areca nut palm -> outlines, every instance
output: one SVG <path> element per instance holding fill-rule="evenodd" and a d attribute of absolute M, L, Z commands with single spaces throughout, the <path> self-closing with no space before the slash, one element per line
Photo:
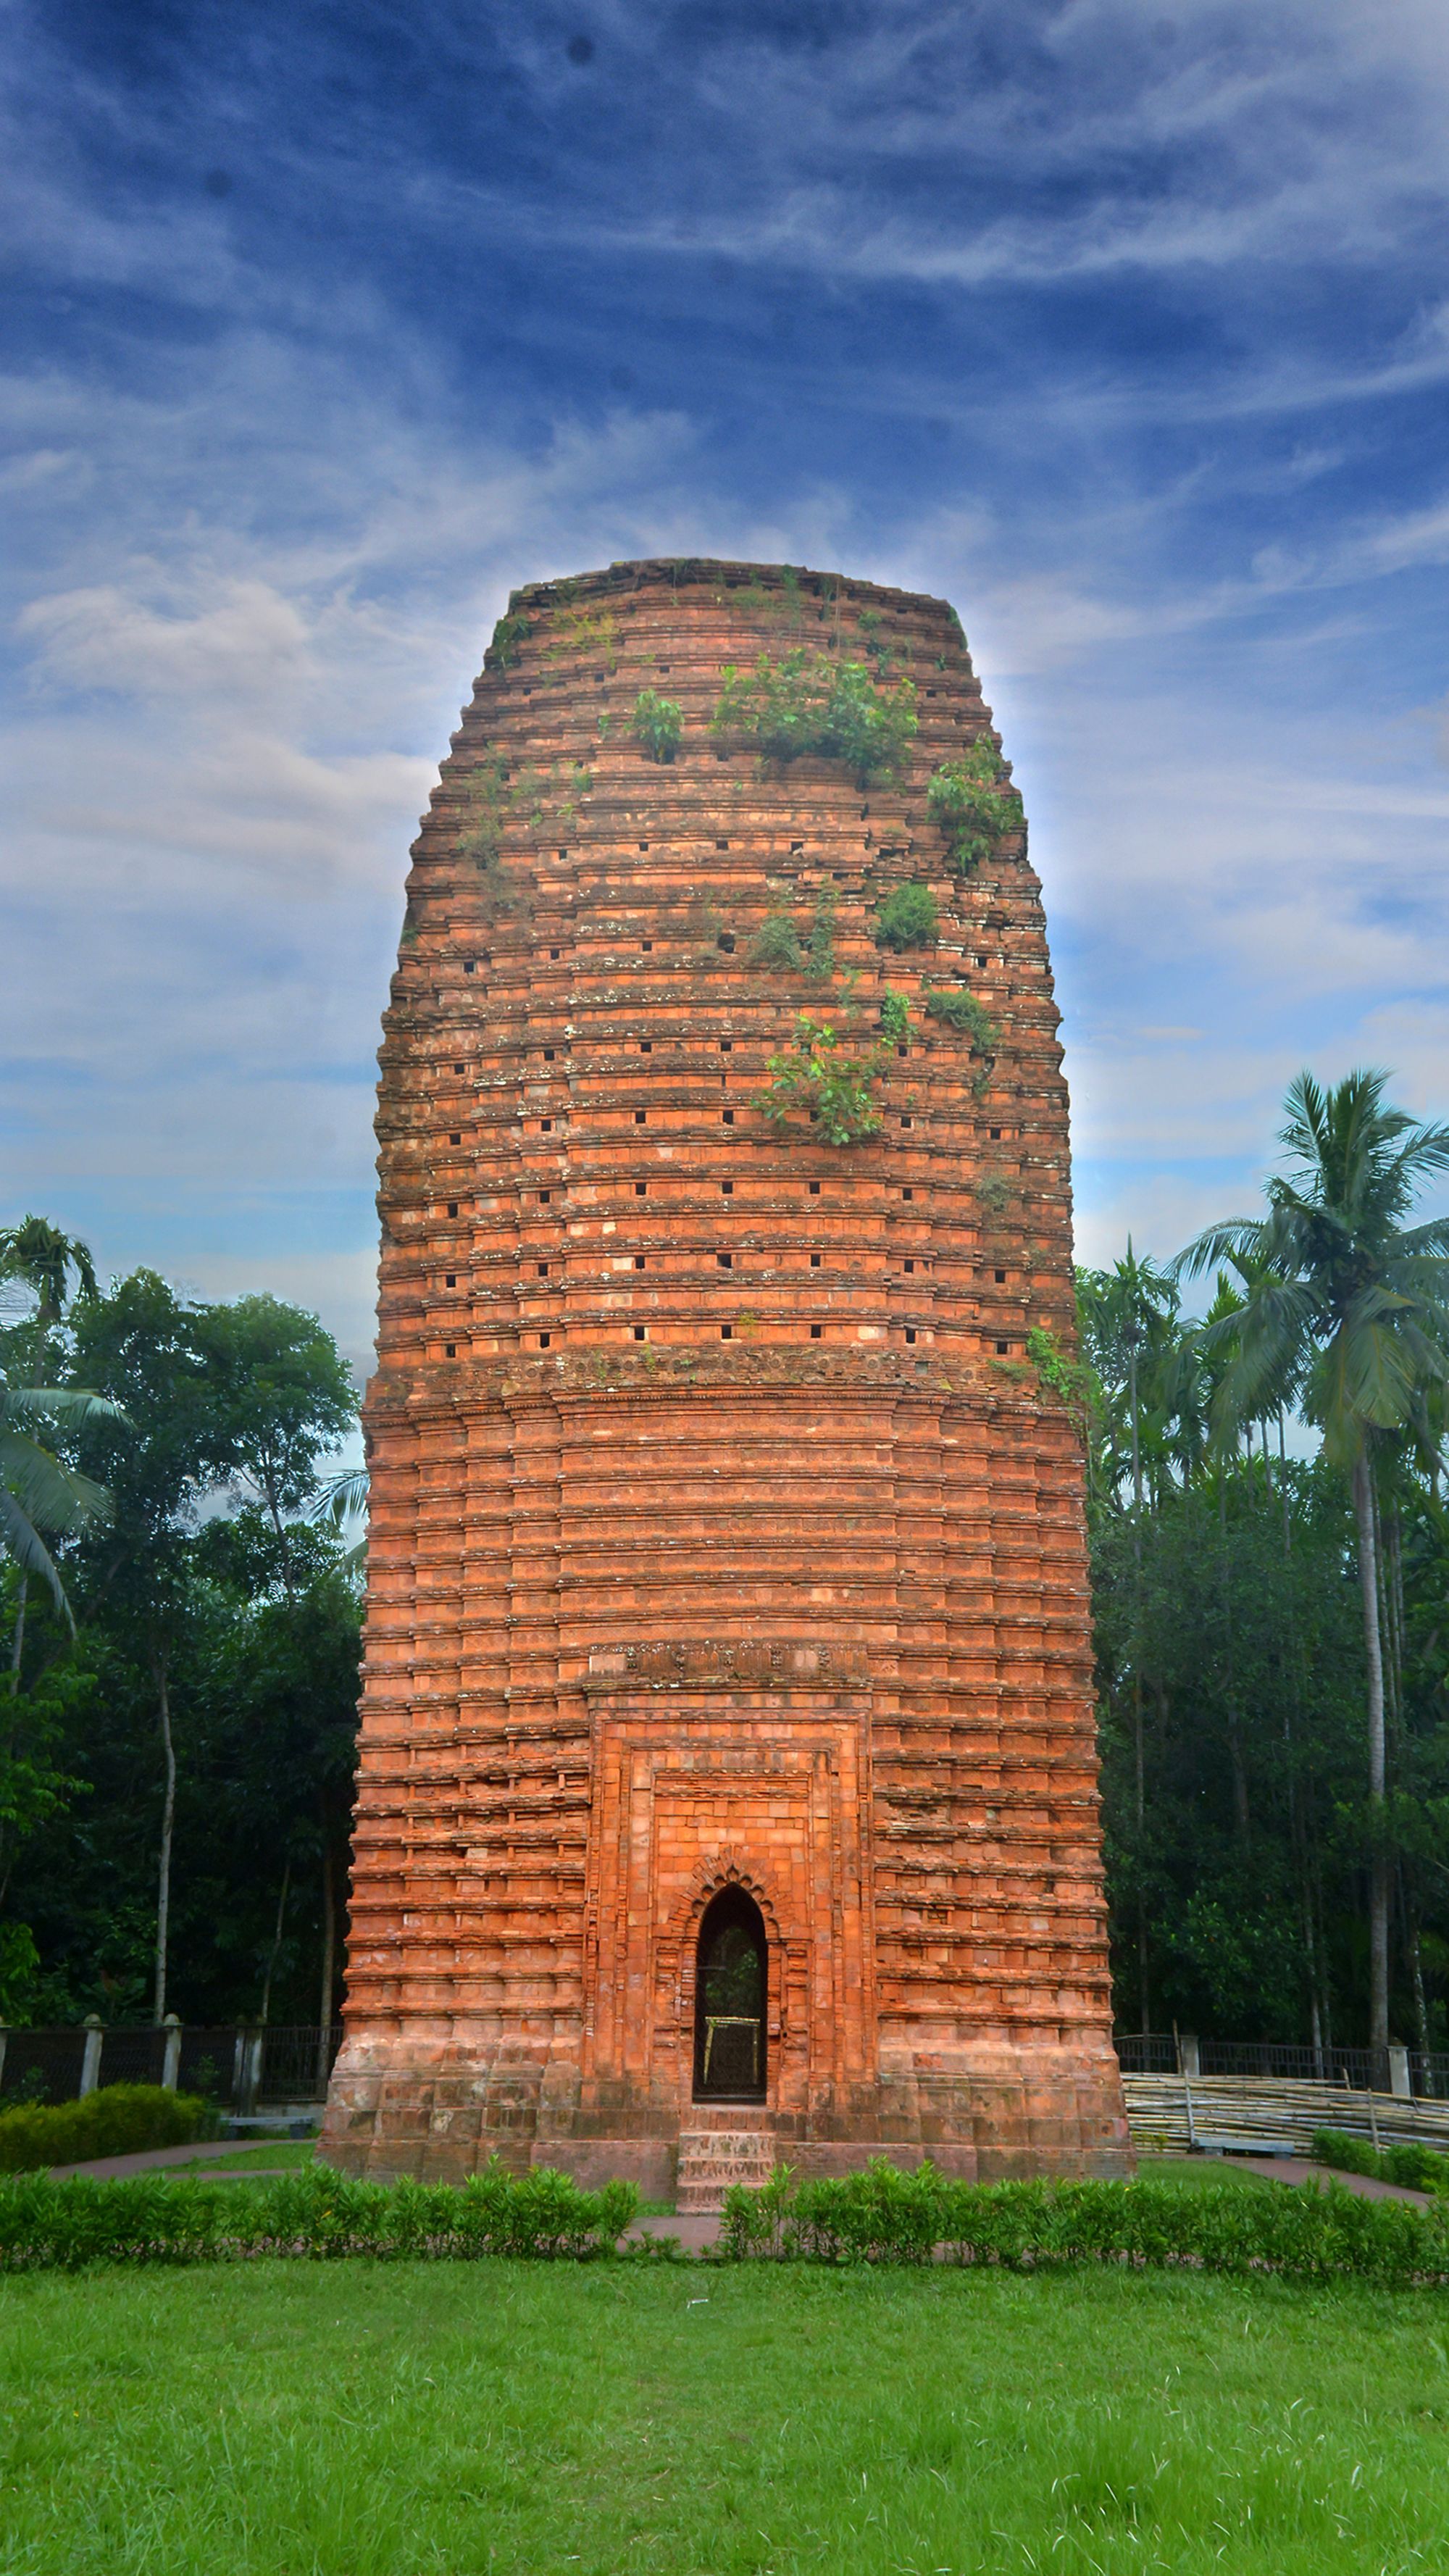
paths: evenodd
<path fill-rule="evenodd" d="M 58 1609 L 74 1627 L 61 1576 L 45 1540 L 65 1536 L 90 1521 L 109 1517 L 112 1499 L 106 1488 L 64 1464 L 35 1434 L 35 1426 L 53 1423 L 74 1430 L 103 1419 L 129 1426 L 123 1408 L 88 1390 L 25 1387 L 0 1390 L 0 1541 L 26 1577 L 33 1573 L 48 1583 Z"/>
<path fill-rule="evenodd" d="M 1408 1435 L 1423 1449 L 1436 1444 L 1430 1396 L 1449 1381 L 1449 1216 L 1404 1227 L 1422 1187 L 1449 1168 L 1449 1125 L 1423 1125 L 1385 1101 L 1386 1072 L 1360 1068 L 1329 1090 L 1305 1070 L 1288 1089 L 1280 1141 L 1289 1151 L 1291 1169 L 1267 1182 L 1268 1216 L 1224 1221 L 1203 1231 L 1173 1266 L 1188 1275 L 1231 1260 L 1250 1283 L 1243 1304 L 1201 1335 L 1234 1346 L 1221 1397 L 1233 1420 L 1252 1422 L 1296 1392 L 1300 1412 L 1322 1432 L 1324 1456 L 1349 1479 L 1355 1518 L 1366 1659 L 1370 1822 L 1370 2044 L 1380 2052 L 1388 2046 L 1389 1860 L 1385 1831 L 1386 1778 L 1383 1662 L 1379 1625 L 1374 1460 L 1383 1444 Z"/>

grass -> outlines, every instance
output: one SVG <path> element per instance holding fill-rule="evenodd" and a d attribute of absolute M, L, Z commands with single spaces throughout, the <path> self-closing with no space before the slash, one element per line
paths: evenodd
<path fill-rule="evenodd" d="M 1440 2297 L 1160 2274 L 985 2275 L 727 2267 L 256 2264 L 193 2271 L 19 2276 L 0 2285 L 0 2372 L 4 2417 L 0 2569 L 84 2576 L 176 2576 L 223 2566 L 240 2576 L 805 2576 L 963 2576 L 1021 2570 L 1092 2576 L 1251 2569 L 1255 2576 L 1353 2576 L 1448 2566 L 1449 2303 Z"/>
<path fill-rule="evenodd" d="M 312 2167 L 316 2161 L 316 2141 L 273 2140 L 269 2142 L 240 2145 L 225 2155 L 189 2159 L 166 2168 L 169 2173 L 217 2176 L 244 2171 L 249 2167 L 255 2170 L 278 2171 Z"/>

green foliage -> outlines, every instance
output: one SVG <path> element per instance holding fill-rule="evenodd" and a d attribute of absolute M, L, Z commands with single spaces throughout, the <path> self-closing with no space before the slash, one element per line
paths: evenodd
<path fill-rule="evenodd" d="M 1449 2231 L 1440 2215 L 1405 2203 L 1369 2202 L 1339 2190 L 1263 2192 L 1237 2183 L 1191 2192 L 1153 2181 L 967 2184 L 942 2175 L 928 2162 L 907 2175 L 880 2158 L 861 2173 L 792 2183 L 782 2172 L 760 2191 L 736 2184 L 724 2194 L 721 2246 L 730 2256 L 831 2263 L 930 2264 L 939 2246 L 948 2262 L 1035 2270 L 1105 2261 L 1159 2266 L 1185 2263 L 1238 2275 L 1263 2270 L 1312 2281 L 1355 2277 L 1388 2286 L 1449 2278 Z"/>
<path fill-rule="evenodd" d="M 580 611 L 573 612 L 546 648 L 548 658 L 552 661 L 577 653 L 601 662 L 610 673 L 616 670 L 618 657 L 618 625 L 612 611 L 604 610 L 593 615 Z"/>
<path fill-rule="evenodd" d="M 1314 2160 L 1332 2169 L 1366 2176 L 1449 2198 L 1449 2156 L 1417 2141 L 1398 2142 L 1379 2152 L 1370 2142 L 1355 2135 L 1325 2127 L 1314 2132 L 1309 2149 Z"/>
<path fill-rule="evenodd" d="M 800 971 L 804 957 L 798 934 L 789 913 L 782 908 L 767 913 L 763 923 L 750 942 L 747 954 L 750 964 L 784 971 Z"/>
<path fill-rule="evenodd" d="M 927 1015 L 960 1032 L 969 1032 L 974 1048 L 990 1062 L 994 1061 L 999 1035 L 998 1026 L 975 995 L 960 986 L 939 987 L 924 986 L 920 997 Z"/>
<path fill-rule="evenodd" d="M 1026 1338 L 1027 1355 L 1036 1368 L 1041 1384 L 1052 1391 L 1085 1427 L 1090 1423 L 1100 1391 L 1094 1371 L 1086 1364 L 1069 1356 L 1052 1333 L 1043 1327 L 1031 1327 Z"/>
<path fill-rule="evenodd" d="M 529 619 L 511 611 L 495 622 L 490 649 L 499 667 L 506 669 L 517 665 L 523 643 L 531 631 Z"/>
<path fill-rule="evenodd" d="M 682 734 L 682 715 L 678 705 L 660 696 L 653 689 L 644 689 L 637 696 L 631 720 L 631 730 L 636 741 L 656 763 L 665 764 L 674 762 Z"/>
<path fill-rule="evenodd" d="M 906 995 L 887 989 L 881 1000 L 880 1023 L 884 1037 L 893 1044 L 904 1044 L 908 1039 L 910 1028 L 909 1001 Z"/>
<path fill-rule="evenodd" d="M 121 2084 L 100 2088 L 83 2098 L 53 2106 L 31 2104 L 0 2112 L 0 2173 L 15 2174 L 185 2143 L 207 2134 L 208 2106 L 200 2097 L 146 2084 Z"/>
<path fill-rule="evenodd" d="M 1001 756 L 989 735 L 984 735 L 959 758 L 941 765 L 932 777 L 927 792 L 928 813 L 945 835 L 951 863 L 960 875 L 972 874 L 1004 835 L 1022 828 L 1023 818 L 1020 795 L 1009 782 Z"/>
<path fill-rule="evenodd" d="M 501 854 L 504 823 L 518 793 L 502 754 L 491 750 L 479 760 L 463 782 L 463 812 L 454 846 L 457 856 L 477 869 L 482 885 L 485 919 L 490 922 L 505 918 L 517 909 L 517 896 L 506 880 Z"/>
<path fill-rule="evenodd" d="M 915 687 L 906 679 L 879 690 L 867 662 L 838 661 L 829 655 L 808 655 L 802 646 L 786 654 L 778 664 L 763 653 L 750 673 L 727 665 L 711 728 L 717 738 L 733 736 L 754 740 L 765 763 L 782 766 L 804 755 L 814 754 L 847 762 L 863 787 L 873 775 L 898 776 L 918 724 Z"/>
<path fill-rule="evenodd" d="M 805 971 L 811 980 L 823 983 L 832 981 L 836 965 L 835 932 L 838 897 L 833 880 L 825 879 L 819 889 L 813 916 Z"/>
<path fill-rule="evenodd" d="M 591 2193 L 549 2167 L 514 2176 L 496 2162 L 461 2185 L 373 2184 L 318 2167 L 244 2189 L 156 2173 L 112 2181 L 18 2182 L 0 2188 L 0 2269 L 77 2268 L 98 2263 L 178 2263 L 235 2258 L 255 2251 L 322 2260 L 364 2254 L 375 2258 L 581 2260 L 613 2252 L 638 2209 L 634 2185 L 616 2180 Z M 59 2114 L 26 2110 L 0 2116 L 0 2126 L 58 2118 Z"/>
<path fill-rule="evenodd" d="M 66 1581 L 75 1602 L 79 1638 L 32 1591 L 0 1753 L 0 1874 L 6 1886 L 2 1999 L 7 2020 L 133 2019 L 147 2008 L 156 1942 L 162 1804 L 170 1755 L 175 1761 L 175 1822 L 167 1878 L 174 2005 L 193 2021 L 255 2013 L 268 1986 L 283 2018 L 317 2019 L 324 1868 L 341 1891 L 354 1754 L 360 1610 L 339 1540 L 304 1517 L 327 1482 L 325 1452 L 356 1420 L 350 1372 L 313 1316 L 264 1296 L 221 1307 L 189 1303 L 144 1271 L 71 1310 L 66 1374 L 89 1374 L 123 1413 L 78 1418 L 68 1435 L 82 1468 L 105 1481 L 115 1500 L 110 1522 L 74 1531 L 65 1542 Z M 19 1625 L 12 1577 L 0 1602 Z"/>
<path fill-rule="evenodd" d="M 939 915 L 935 900 L 927 886 L 913 883 L 895 886 L 877 910 L 873 935 L 877 945 L 897 952 L 935 945 L 939 934 Z"/>
<path fill-rule="evenodd" d="M 797 1016 L 792 1043 L 768 1058 L 769 1086 L 755 1101 L 778 1133 L 797 1125 L 830 1145 L 852 1145 L 878 1132 L 884 1120 L 874 1098 L 875 1086 L 891 1059 L 893 1048 L 878 1043 L 865 1050 L 852 1050 L 835 1026 L 802 1013 Z"/>

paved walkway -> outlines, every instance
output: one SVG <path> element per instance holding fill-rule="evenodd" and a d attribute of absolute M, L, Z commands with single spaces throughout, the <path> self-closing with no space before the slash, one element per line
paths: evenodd
<path fill-rule="evenodd" d="M 1323 2190 L 1334 2182 L 1355 2195 L 1376 2199 L 1399 2199 L 1424 2207 L 1431 2205 L 1434 2195 L 1396 2185 L 1373 2177 L 1346 2172 L 1334 2172 L 1303 2157 L 1255 2157 L 1236 2154 L 1219 2157 L 1167 2155 L 1143 2156 L 1139 2161 L 1139 2175 L 1146 2178 L 1163 2166 L 1213 2169 L 1227 2177 L 1241 2170 L 1272 2180 L 1297 2185 L 1310 2183 Z"/>
<path fill-rule="evenodd" d="M 145 2171 L 195 2163 L 199 2160 L 237 2159 L 239 2147 L 245 2150 L 259 2143 L 234 2140 L 208 2141 L 130 2153 L 92 2161 L 59 2166 L 51 2169 L 51 2178 L 61 2180 L 80 2175 L 101 2179 L 121 2177 Z M 261 2172 L 267 2169 L 248 2161 L 246 2171 Z M 273 2174 L 286 2169 L 272 2168 Z"/>

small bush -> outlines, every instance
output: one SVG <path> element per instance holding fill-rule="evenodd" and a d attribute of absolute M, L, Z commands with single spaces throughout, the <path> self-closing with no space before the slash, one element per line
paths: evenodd
<path fill-rule="evenodd" d="M 716 735 L 742 735 L 755 741 L 765 762 L 782 766 L 811 752 L 848 763 L 863 787 L 874 774 L 897 775 L 918 725 L 915 688 L 905 679 L 879 690 L 867 662 L 835 661 L 829 654 L 809 656 L 799 647 L 776 665 L 763 653 L 750 673 L 727 665 L 711 728 Z"/>
<path fill-rule="evenodd" d="M 924 987 L 921 999 L 928 1015 L 959 1032 L 969 1032 L 976 1050 L 993 1059 L 999 1032 L 997 1026 L 978 999 L 963 987 Z"/>
<path fill-rule="evenodd" d="M 490 648 L 501 668 L 512 668 L 518 662 L 522 643 L 531 631 L 529 621 L 520 614 L 507 613 L 495 623 Z"/>
<path fill-rule="evenodd" d="M 1369 2142 L 1353 2134 L 1326 2128 L 1314 2132 L 1309 2150 L 1314 2160 L 1334 2170 L 1355 2173 L 1394 2183 L 1399 2186 L 1449 2196 L 1449 2157 L 1417 2141 L 1400 2142 L 1376 2152 Z"/>
<path fill-rule="evenodd" d="M 680 707 L 647 688 L 638 694 L 631 720 L 631 730 L 635 739 L 656 763 L 665 764 L 674 762 L 682 735 L 682 717 Z"/>
<path fill-rule="evenodd" d="M 751 941 L 747 954 L 751 963 L 779 970 L 799 970 L 803 962 L 803 954 L 798 934 L 789 913 L 776 911 L 768 914 Z"/>
<path fill-rule="evenodd" d="M 874 1098 L 874 1086 L 891 1058 L 890 1046 L 878 1042 L 863 1054 L 852 1054 L 832 1023 L 815 1021 L 809 1014 L 800 1013 L 791 1045 L 768 1058 L 769 1087 L 755 1101 L 777 1132 L 785 1132 L 803 1113 L 807 1134 L 812 1127 L 819 1141 L 835 1145 L 854 1144 L 878 1132 L 884 1120 Z"/>
<path fill-rule="evenodd" d="M 783 2168 L 762 2191 L 732 2185 L 724 2199 L 720 2249 L 730 2257 L 841 2263 L 922 2264 L 939 2250 L 948 2262 L 1033 2269 L 1103 2260 L 1237 2273 L 1269 2271 L 1310 2280 L 1353 2275 L 1386 2284 L 1443 2283 L 1449 2276 L 1449 2229 L 1442 2215 L 1407 2203 L 1366 2201 L 1335 2188 L 1266 2191 L 1234 2182 L 1190 2192 L 1158 2182 L 1033 2181 L 980 2186 L 956 2182 L 927 2163 L 908 2175 L 879 2159 L 862 2173 L 793 2183 Z"/>
<path fill-rule="evenodd" d="M 1001 836 L 1021 828 L 1023 817 L 1020 795 L 1008 780 L 1001 756 L 989 736 L 983 736 L 958 760 L 943 764 L 932 777 L 927 792 L 928 812 L 945 834 L 952 864 L 960 875 L 970 874 L 992 852 Z"/>
<path fill-rule="evenodd" d="M 907 996 L 888 988 L 882 998 L 880 1010 L 880 1024 L 885 1038 L 896 1045 L 903 1044 L 908 1040 L 910 1028 L 909 1005 Z"/>
<path fill-rule="evenodd" d="M 637 2211 L 637 2192 L 630 2182 L 614 2182 L 585 2193 L 566 2175 L 544 2168 L 516 2177 L 494 2164 L 461 2186 L 361 2183 L 325 2168 L 305 2168 L 270 2183 L 245 2186 L 151 2173 L 115 2181 L 26 2179 L 0 2185 L 0 2269 L 73 2268 L 101 2261 L 139 2263 L 232 2259 L 263 2254 L 324 2258 L 363 2254 L 381 2258 L 469 2259 L 492 2254 L 530 2259 L 583 2259 L 612 2252 Z"/>
<path fill-rule="evenodd" d="M 53 2106 L 25 2105 L 0 2113 L 0 2173 L 19 2173 L 189 2142 L 205 2134 L 211 2114 L 201 2097 L 150 2085 L 123 2084 L 101 2088 L 81 2099 Z"/>
<path fill-rule="evenodd" d="M 892 889 L 876 913 L 873 934 L 876 944 L 896 952 L 934 945 L 939 935 L 939 911 L 928 887 L 920 884 L 903 884 Z"/>

